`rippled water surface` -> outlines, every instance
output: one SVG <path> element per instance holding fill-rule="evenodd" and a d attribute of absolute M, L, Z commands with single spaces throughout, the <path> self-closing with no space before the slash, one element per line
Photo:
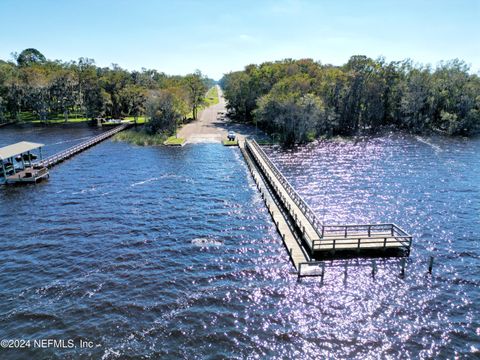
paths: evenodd
<path fill-rule="evenodd" d="M 3 230 L 0 245 L 0 339 L 82 339 L 95 342 L 94 349 L 0 349 L 0 358 L 119 358 L 334 358 L 474 358 L 479 356 L 480 250 L 480 141 L 474 140 L 405 137 L 397 136 L 354 141 L 324 141 L 291 151 L 270 148 L 266 150 L 325 222 L 395 221 L 416 237 L 405 278 L 399 277 L 398 265 L 379 264 L 379 273 L 373 279 L 369 267 L 350 267 L 346 278 L 342 268 L 329 268 L 322 284 L 318 278 L 297 280 L 286 253 L 238 150 L 215 144 L 189 145 L 182 148 L 137 147 L 108 140 L 52 169 L 50 180 L 35 186 L 0 188 L 0 226 Z M 95 132 L 88 129 L 60 130 L 0 128 L 0 146 L 20 140 L 43 141 L 53 153 Z M 434 275 L 426 276 L 429 255 L 435 255 Z"/>

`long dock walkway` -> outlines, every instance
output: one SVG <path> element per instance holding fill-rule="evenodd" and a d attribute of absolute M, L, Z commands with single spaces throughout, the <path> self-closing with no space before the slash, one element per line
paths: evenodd
<path fill-rule="evenodd" d="M 245 139 L 245 149 L 255 162 L 274 195 L 279 201 L 285 212 L 291 219 L 295 228 L 300 232 L 301 236 L 297 238 L 298 243 L 312 259 L 335 255 L 351 253 L 357 254 L 381 250 L 384 255 L 387 251 L 393 251 L 392 256 L 398 255 L 404 256 L 409 254 L 412 241 L 412 237 L 394 223 L 384 224 L 325 225 L 318 219 L 313 211 L 268 157 L 255 140 Z"/>
<path fill-rule="evenodd" d="M 290 214 L 295 220 L 298 227 L 301 229 L 305 239 L 305 240 L 311 249 L 313 246 L 313 241 L 321 238 L 321 235 L 317 233 L 316 224 L 320 225 L 314 214 L 300 196 L 296 192 L 276 167 L 270 166 L 268 157 L 254 140 L 250 141 L 247 140 L 247 144 L 248 148 L 256 160 L 262 171 Z M 299 199 L 296 201 L 293 199 Z"/>
<path fill-rule="evenodd" d="M 300 270 L 300 264 L 310 261 L 308 253 L 304 250 L 300 244 L 299 233 L 295 231 L 294 227 L 289 221 L 289 217 L 285 214 L 282 206 L 278 201 L 268 185 L 267 181 L 251 156 L 245 148 L 245 141 L 241 140 L 239 142 L 239 147 L 246 161 L 248 167 L 264 201 L 269 212 L 282 238 L 283 242 L 294 265 L 297 271 Z"/>
<path fill-rule="evenodd" d="M 35 163 L 34 162 L 34 166 L 41 167 L 50 168 L 79 153 L 111 137 L 117 133 L 126 129 L 132 125 L 131 123 L 125 123 L 94 137 L 86 141 L 62 151 L 46 158 Z"/>

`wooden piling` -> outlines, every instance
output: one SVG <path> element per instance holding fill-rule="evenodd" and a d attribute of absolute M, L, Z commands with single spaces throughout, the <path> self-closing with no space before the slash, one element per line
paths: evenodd
<path fill-rule="evenodd" d="M 402 258 L 401 261 L 401 276 L 404 276 L 405 274 L 406 259 L 404 258 Z"/>

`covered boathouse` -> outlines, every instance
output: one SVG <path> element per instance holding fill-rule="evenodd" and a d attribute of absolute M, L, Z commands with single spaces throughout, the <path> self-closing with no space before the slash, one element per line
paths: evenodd
<path fill-rule="evenodd" d="M 39 157 L 42 161 L 42 153 L 41 148 L 45 145 L 37 143 L 23 141 L 0 148 L 0 184 L 10 184 L 35 183 L 45 178 L 49 177 L 48 169 L 44 166 L 32 162 Z M 38 150 L 38 155 L 32 152 Z"/>

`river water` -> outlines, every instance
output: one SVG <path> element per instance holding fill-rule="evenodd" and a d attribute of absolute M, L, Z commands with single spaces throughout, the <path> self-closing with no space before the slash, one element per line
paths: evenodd
<path fill-rule="evenodd" d="M 0 359 L 66 359 L 89 358 L 117 359 L 330 358 L 474 358 L 479 356 L 480 250 L 480 140 L 388 136 L 357 141 L 329 140 L 288 151 L 277 148 L 265 149 L 325 222 L 372 222 L 395 221 L 416 237 L 405 277 L 400 277 L 397 264 L 379 264 L 379 272 L 373 279 L 369 267 L 350 267 L 346 278 L 342 268 L 328 268 L 323 283 L 317 278 L 297 279 L 278 234 L 253 183 L 238 149 L 212 144 L 188 145 L 182 148 L 142 147 L 107 140 L 52 169 L 50 180 L 34 186 L 0 188 L 0 220 L 0 339 L 37 339 L 74 340 L 75 348 L 0 349 Z M 19 140 L 45 142 L 48 155 L 96 133 L 90 129 L 21 129 L 11 128 L 0 129 L 0 147 Z M 428 256 L 435 256 L 433 276 L 426 276 Z M 79 340 L 92 341 L 93 348 L 78 348 Z"/>

